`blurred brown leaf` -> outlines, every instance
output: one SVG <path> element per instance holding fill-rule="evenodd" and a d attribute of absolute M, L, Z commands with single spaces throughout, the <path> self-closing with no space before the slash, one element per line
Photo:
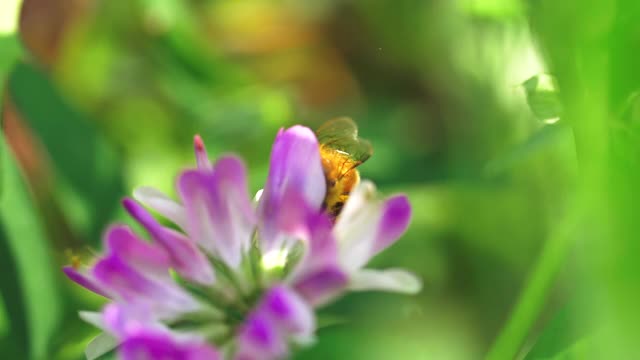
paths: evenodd
<path fill-rule="evenodd" d="M 58 56 L 66 34 L 70 28 L 88 8 L 89 3 L 93 2 L 93 0 L 24 0 L 21 10 L 19 28 L 22 41 L 26 47 L 41 65 L 49 67 L 54 63 Z"/>

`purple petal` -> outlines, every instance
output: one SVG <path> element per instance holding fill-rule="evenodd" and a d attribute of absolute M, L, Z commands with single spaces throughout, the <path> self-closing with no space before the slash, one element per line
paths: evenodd
<path fill-rule="evenodd" d="M 109 333 L 113 334 L 119 338 L 123 338 L 131 334 L 138 333 L 141 329 L 156 328 L 159 330 L 164 330 L 154 317 L 149 307 L 141 303 L 129 302 L 124 304 L 112 303 L 105 306 L 102 313 L 102 322 Z"/>
<path fill-rule="evenodd" d="M 95 280 L 90 277 L 86 275 L 81 273 L 72 266 L 63 266 L 63 271 L 68 278 L 83 287 L 95 293 L 110 299 L 111 297 Z"/>
<path fill-rule="evenodd" d="M 276 285 L 268 291 L 258 308 L 260 312 L 264 314 L 285 333 L 291 335 L 298 335 L 309 336 L 313 331 L 315 327 L 315 320 L 313 316 L 313 311 L 310 307 L 300 296 L 290 289 L 282 285 Z"/>
<path fill-rule="evenodd" d="M 212 266 L 204 255 L 191 240 L 181 233 L 174 230 L 165 228 L 161 238 L 170 253 L 174 259 L 174 267 L 179 274 L 184 277 L 195 282 L 207 285 L 213 284 L 215 280 L 215 275 Z"/>
<path fill-rule="evenodd" d="M 187 229 L 190 236 L 204 248 L 213 254 L 219 256 L 231 267 L 236 268 L 240 263 L 244 249 L 248 249 L 254 228 L 255 219 L 247 190 L 246 173 L 244 166 L 240 160 L 231 156 L 227 156 L 220 159 L 216 164 L 212 173 L 198 170 L 187 171 L 182 174 L 178 182 L 178 190 L 182 198 L 187 215 Z"/>
<path fill-rule="evenodd" d="M 145 242 L 135 235 L 129 227 L 121 225 L 111 227 L 107 232 L 106 239 L 106 245 L 109 250 L 137 269 L 144 272 L 150 272 L 155 274 L 169 276 L 168 272 L 171 264 L 170 257 L 164 249 Z"/>
<path fill-rule="evenodd" d="M 294 339 L 301 340 L 309 339 L 315 329 L 315 320 L 313 310 L 295 291 L 283 285 L 276 285 L 269 289 L 241 327 L 238 338 L 238 353 L 234 356 L 236 360 L 272 360 L 284 358 L 287 354 L 287 343 Z"/>
<path fill-rule="evenodd" d="M 326 187 L 319 149 L 319 145 L 313 131 L 303 126 L 294 126 L 278 134 L 272 149 L 269 174 L 266 191 L 271 195 L 276 196 L 283 193 L 289 186 L 302 190 L 310 206 L 320 208 L 325 195 Z"/>
<path fill-rule="evenodd" d="M 278 359 L 282 357 L 286 354 L 286 346 L 276 326 L 263 314 L 252 314 L 245 322 L 241 328 L 238 338 L 238 349 L 234 359 L 239 360 L 248 360 L 256 359 L 265 360 Z"/>
<path fill-rule="evenodd" d="M 326 214 L 321 213 L 309 217 L 307 222 L 309 231 L 308 240 L 308 249 L 303 258 L 293 272 L 290 278 L 295 287 L 305 300 L 315 306 L 321 305 L 338 294 L 347 285 L 347 275 L 339 268 L 338 261 L 337 245 L 332 231 L 333 224 Z"/>
<path fill-rule="evenodd" d="M 320 213 L 307 217 L 307 226 L 309 233 L 308 237 L 309 247 L 309 252 L 305 260 L 305 264 L 311 268 L 315 264 L 321 264 L 334 263 L 337 259 L 338 252 L 336 239 L 333 233 L 333 224 L 330 218 L 325 213 Z"/>
<path fill-rule="evenodd" d="M 399 238 L 407 228 L 411 217 L 411 208 L 406 196 L 400 195 L 392 197 L 385 201 L 377 200 L 374 184 L 368 181 L 363 181 L 353 191 L 334 227 L 334 231 L 338 240 L 339 248 L 340 263 L 351 272 L 361 268 L 375 255 L 389 246 Z"/>
<path fill-rule="evenodd" d="M 206 149 L 203 141 L 200 135 L 194 135 L 194 147 L 197 164 L 198 168 L 202 170 L 211 170 L 212 168 L 211 163 L 208 157 Z"/>
<path fill-rule="evenodd" d="M 168 277 L 161 280 L 149 278 L 133 268 L 116 254 L 111 254 L 97 262 L 93 269 L 93 275 L 99 282 L 101 286 L 114 292 L 123 300 L 127 302 L 146 303 L 153 308 L 154 313 L 161 317 L 170 317 L 178 313 L 192 311 L 198 308 L 198 304 L 186 293 L 181 289 Z"/>
<path fill-rule="evenodd" d="M 138 296 L 142 296 L 154 290 L 153 283 L 139 273 L 125 262 L 117 255 L 112 254 L 97 262 L 93 269 L 93 276 L 99 281 L 102 286 L 112 290 L 126 300 L 131 300 Z"/>
<path fill-rule="evenodd" d="M 264 221 L 260 227 L 260 238 L 262 242 L 262 249 L 264 253 L 268 253 L 272 251 L 278 251 L 287 248 L 289 248 L 300 240 L 307 241 L 311 236 L 308 222 L 310 218 L 313 218 L 322 213 L 307 206 L 303 195 L 294 189 L 289 189 L 274 207 L 273 213 L 268 221 Z M 277 203 L 274 201 L 269 202 L 273 205 Z"/>
<path fill-rule="evenodd" d="M 319 211 L 326 192 L 326 186 L 317 139 L 310 129 L 300 126 L 295 126 L 278 133 L 272 149 L 268 179 L 259 204 L 259 216 L 261 220 L 261 236 L 265 243 L 263 247 L 267 250 L 277 248 L 282 240 L 280 232 L 288 232 L 280 227 L 282 218 L 278 216 L 288 195 L 295 194 L 300 194 L 301 201 L 298 201 L 298 207 L 291 207 L 287 210 L 293 213 L 298 210 L 304 212 L 307 208 L 313 211 Z M 296 220 L 303 221 L 303 217 Z"/>
<path fill-rule="evenodd" d="M 159 359 L 166 360 L 215 360 L 222 359 L 221 355 L 212 347 L 200 341 L 180 342 L 166 334 L 159 334 L 152 332 L 142 332 L 134 336 L 131 336 L 122 343 L 118 350 L 119 356 L 122 360 L 155 360 Z"/>
<path fill-rule="evenodd" d="M 214 273 L 207 259 L 188 238 L 177 232 L 160 225 L 155 218 L 140 205 L 131 199 L 126 199 L 122 202 L 125 208 L 149 233 L 170 255 L 172 259 L 172 265 L 179 274 L 190 280 L 205 284 L 210 284 L 214 282 Z"/>
<path fill-rule="evenodd" d="M 315 270 L 298 277 L 294 283 L 294 287 L 298 293 L 300 293 L 305 300 L 316 307 L 324 304 L 335 297 L 345 288 L 348 283 L 348 278 L 346 274 L 341 268 L 336 265 L 329 265 L 323 268 L 319 268 Z"/>
<path fill-rule="evenodd" d="M 398 195 L 386 200 L 382 209 L 382 215 L 378 225 L 378 232 L 372 252 L 376 254 L 385 249 L 396 241 L 407 230 L 411 217 L 411 206 L 406 196 L 402 195 Z"/>

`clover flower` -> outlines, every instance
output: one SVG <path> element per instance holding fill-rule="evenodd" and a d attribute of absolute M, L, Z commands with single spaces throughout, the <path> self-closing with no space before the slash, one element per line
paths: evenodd
<path fill-rule="evenodd" d="M 353 192 L 335 223 L 322 209 L 326 188 L 318 142 L 313 132 L 306 127 L 296 126 L 279 132 L 272 148 L 268 178 L 260 196 L 253 202 L 248 195 L 246 170 L 240 159 L 230 155 L 222 156 L 212 165 L 200 137 L 194 137 L 197 168 L 183 171 L 176 182 L 180 203 L 151 188 L 139 188 L 134 193 L 134 199 L 123 200 L 124 209 L 149 233 L 150 241 L 146 241 L 126 225 L 114 225 L 107 230 L 104 239 L 105 252 L 88 267 L 64 267 L 64 271 L 69 278 L 86 288 L 110 300 L 101 312 L 81 312 L 81 317 L 103 330 L 104 334 L 89 345 L 87 354 L 96 355 L 115 347 L 120 358 L 125 360 L 158 359 L 204 359 L 268 360 L 286 358 L 292 344 L 305 345 L 314 342 L 315 319 L 314 309 L 327 303 L 348 290 L 374 289 L 414 293 L 420 289 L 420 281 L 410 273 L 396 269 L 382 271 L 363 269 L 369 259 L 396 241 L 407 228 L 412 213 L 407 198 L 401 194 L 382 201 L 376 198 L 373 184 L 364 180 Z M 157 212 L 176 226 L 166 226 L 160 223 L 143 205 Z"/>

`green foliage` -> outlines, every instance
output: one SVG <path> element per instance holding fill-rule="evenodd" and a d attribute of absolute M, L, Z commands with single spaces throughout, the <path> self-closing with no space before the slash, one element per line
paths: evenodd
<path fill-rule="evenodd" d="M 474 15 L 480 17 L 503 19 L 508 19 L 514 17 L 522 16 L 524 12 L 524 6 L 523 1 L 517 0 L 464 0 L 460 2 L 465 10 Z"/>
<path fill-rule="evenodd" d="M 4 90 L 7 77 L 14 64 L 22 54 L 22 50 L 19 42 L 14 34 L 8 35 L 0 35 L 0 91 Z M 3 125 L 3 116 L 2 118 L 3 104 L 1 97 L 0 100 L 0 129 Z M 2 194 L 3 186 L 0 182 L 0 195 Z M 0 172 L 2 169 L 3 163 L 0 161 Z"/>
<path fill-rule="evenodd" d="M 571 129 L 563 123 L 544 125 L 541 127 L 522 143 L 518 144 L 508 151 L 496 158 L 488 162 L 485 168 L 487 175 L 492 176 L 502 173 L 516 166 L 525 162 L 538 154 L 556 146 L 560 143 L 571 142 Z"/>
<path fill-rule="evenodd" d="M 537 338 L 534 345 L 528 351 L 524 360 L 549 359 L 564 358 L 570 354 L 574 354 L 577 356 L 579 349 L 585 348 L 589 344 L 593 343 L 592 337 L 597 336 L 597 332 L 593 328 L 594 324 L 587 319 L 581 318 L 580 314 L 584 310 L 586 303 L 585 298 L 576 296 L 574 300 L 570 301 L 553 314 L 552 318 L 545 324 L 541 333 Z"/>
<path fill-rule="evenodd" d="M 3 339 L 3 353 L 11 358 L 47 359 L 48 344 L 60 320 L 62 304 L 51 258 L 49 246 L 36 211 L 33 206 L 29 193 L 3 139 L 0 145 L 3 168 L 1 180 L 5 188 L 10 190 L 3 193 L 0 199 L 0 246 L 2 246 L 3 268 L 2 295 L 10 317 L 11 337 Z"/>
<path fill-rule="evenodd" d="M 22 49 L 20 44 L 15 35 L 11 34 L 12 35 L 0 35 L 0 54 L 3 56 L 0 56 L 0 83 L 4 84 L 5 81 L 9 72 L 12 68 L 14 64 L 19 58 L 22 53 Z"/>
<path fill-rule="evenodd" d="M 17 66 L 11 74 L 9 85 L 10 93 L 18 109 L 38 136 L 46 148 L 58 173 L 71 187 L 76 194 L 83 200 L 79 209 L 69 209 L 68 211 L 82 212 L 90 214 L 88 227 L 84 231 L 90 239 L 99 239 L 104 224 L 112 215 L 118 203 L 117 199 L 123 192 L 123 188 L 119 165 L 118 154 L 90 120 L 86 118 L 69 106 L 46 76 L 32 65 L 22 63 Z M 39 106 L 31 106 L 35 102 Z"/>
<path fill-rule="evenodd" d="M 99 246 L 100 233 L 112 221 L 126 219 L 117 202 L 137 185 L 153 185 L 171 192 L 177 171 L 192 164 L 192 135 L 201 133 L 212 156 L 233 150 L 247 159 L 252 193 L 263 186 L 270 144 L 279 128 L 296 122 L 316 128 L 326 119 L 348 115 L 358 123 L 360 135 L 373 143 L 374 156 L 359 168 L 364 178 L 372 178 L 384 193 L 407 192 L 415 212 L 407 236 L 373 261 L 373 267 L 404 266 L 422 276 L 425 292 L 415 297 L 373 294 L 350 295 L 322 312 L 318 344 L 297 354 L 300 359 L 355 358 L 442 359 L 566 359 L 633 358 L 640 321 L 638 276 L 640 183 L 640 69 L 637 64 L 640 5 L 637 1 L 477 0 L 322 1 L 316 2 L 142 0 L 97 2 L 89 11 L 60 0 L 42 1 L 44 15 L 57 6 L 64 9 L 65 23 L 46 22 L 55 16 L 37 16 L 41 28 L 3 29 L 5 19 L 17 19 L 17 1 L 0 3 L 0 84 L 10 83 L 7 91 L 26 133 L 37 140 L 34 147 L 14 127 L 6 134 L 18 157 L 0 141 L 0 348 L 4 358 L 79 360 L 96 330 L 77 319 L 76 309 L 98 309 L 102 303 L 70 283 L 62 292 L 57 281 L 62 261 L 60 244 Z M 35 157 L 53 176 L 46 179 L 24 178 L 19 168 L 29 166 L 29 156 Z M 24 54 L 44 44 L 55 48 L 51 61 Z"/>

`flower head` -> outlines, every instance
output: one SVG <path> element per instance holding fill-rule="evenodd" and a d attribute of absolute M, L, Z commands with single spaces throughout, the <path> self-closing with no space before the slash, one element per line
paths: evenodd
<path fill-rule="evenodd" d="M 125 225 L 114 225 L 107 230 L 104 240 L 105 253 L 87 268 L 65 267 L 64 271 L 69 278 L 90 290 L 111 300 L 100 313 L 81 313 L 82 317 L 115 338 L 121 359 L 214 359 L 231 358 L 239 360 L 280 359 L 286 357 L 291 343 L 306 344 L 312 343 L 315 326 L 314 308 L 334 299 L 346 290 L 376 289 L 406 292 L 418 292 L 421 283 L 412 275 L 402 270 L 377 271 L 362 269 L 369 259 L 393 243 L 407 229 L 411 211 L 407 198 L 401 195 L 383 201 L 376 198 L 373 184 L 365 181 L 355 189 L 335 224 L 322 209 L 326 188 L 317 139 L 312 131 L 303 126 L 296 126 L 279 132 L 273 145 L 268 179 L 258 201 L 253 203 L 248 194 L 246 171 L 242 161 L 234 156 L 223 156 L 213 163 L 208 158 L 204 144 L 198 135 L 194 141 L 198 168 L 182 171 L 177 181 L 179 203 L 151 188 L 139 188 L 134 193 L 135 200 L 126 198 L 122 203 L 128 212 L 148 233 L 151 241 L 146 241 Z M 154 210 L 176 226 L 168 227 L 159 222 L 143 205 Z"/>

